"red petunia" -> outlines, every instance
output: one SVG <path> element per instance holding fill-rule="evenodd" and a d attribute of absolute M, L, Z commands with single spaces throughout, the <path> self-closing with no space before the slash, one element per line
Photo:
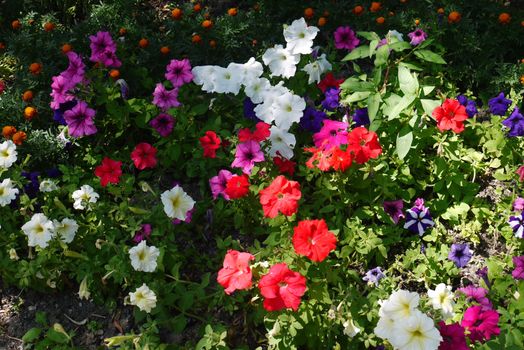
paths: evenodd
<path fill-rule="evenodd" d="M 459 103 L 459 101 L 452 99 L 446 99 L 442 105 L 442 106 L 437 107 L 433 110 L 432 115 L 437 122 L 437 126 L 440 131 L 451 130 L 456 133 L 460 133 L 464 130 L 464 126 L 463 121 L 467 120 L 468 116 L 465 107 Z"/>
<path fill-rule="evenodd" d="M 330 161 L 331 161 L 331 166 L 332 166 L 334 170 L 339 170 L 343 172 L 344 171 L 351 166 L 353 159 L 351 152 L 347 151 L 348 150 L 344 151 L 339 148 L 335 148 L 333 151 Z"/>
<path fill-rule="evenodd" d="M 107 157 L 105 157 L 102 161 L 101 165 L 97 166 L 95 170 L 95 175 L 100 178 L 100 182 L 103 187 L 107 186 L 108 183 L 118 184 L 122 173 L 121 166 L 122 162 L 113 160 Z"/>
<path fill-rule="evenodd" d="M 262 205 L 265 217 L 273 218 L 277 216 L 279 212 L 287 216 L 295 214 L 298 209 L 298 201 L 300 200 L 301 196 L 300 186 L 298 182 L 288 180 L 282 175 L 278 175 L 268 187 L 260 191 L 260 202 Z"/>
<path fill-rule="evenodd" d="M 249 185 L 248 177 L 245 175 L 237 176 L 239 175 L 234 175 L 227 181 L 225 190 L 224 191 L 230 199 L 237 199 L 243 197 L 248 194 L 249 190 Z"/>
<path fill-rule="evenodd" d="M 291 270 L 287 267 L 286 263 L 280 263 L 272 266 L 267 274 L 260 279 L 258 286 L 263 297 L 265 298 L 263 304 L 264 308 L 268 311 L 277 311 L 286 308 L 290 308 L 297 311 L 301 301 L 301 296 L 306 292 L 306 278 L 299 273 Z"/>
<path fill-rule="evenodd" d="M 305 148 L 304 151 L 312 153 L 311 157 L 306 163 L 307 168 L 314 168 L 316 167 L 322 171 L 328 171 L 332 166 L 331 158 L 336 147 L 333 147 L 327 150 L 323 150 L 313 147 Z"/>
<path fill-rule="evenodd" d="M 330 88 L 339 88 L 340 84 L 346 79 L 335 79 L 334 74 L 330 72 L 325 75 L 325 77 L 320 81 L 321 82 L 317 85 L 324 94 L 326 90 Z"/>
<path fill-rule="evenodd" d="M 143 170 L 147 168 L 153 168 L 156 166 L 157 162 L 156 156 L 157 150 L 154 146 L 144 142 L 138 144 L 132 152 L 131 154 L 131 158 L 133 161 L 136 168 L 140 170 Z"/>
<path fill-rule="evenodd" d="M 280 173 L 286 173 L 290 175 L 292 177 L 295 171 L 296 163 L 290 160 L 278 156 L 273 158 L 273 161 L 278 168 Z"/>
<path fill-rule="evenodd" d="M 249 128 L 240 129 L 238 135 L 240 142 L 245 142 L 251 140 L 258 142 L 261 142 L 267 139 L 270 135 L 270 125 L 266 123 L 262 122 L 257 122 L 255 131 L 252 134 Z"/>
<path fill-rule="evenodd" d="M 354 156 L 354 160 L 359 164 L 367 163 L 371 158 L 375 159 L 382 153 L 382 149 L 378 141 L 377 134 L 371 131 L 369 131 L 364 127 L 357 127 L 351 131 L 348 135 L 348 140 L 347 151 L 352 152 Z"/>
<path fill-rule="evenodd" d="M 225 256 L 222 269 L 218 273 L 217 282 L 225 288 L 225 293 L 229 295 L 236 290 L 249 289 L 252 285 L 252 272 L 249 265 L 249 261 L 256 259 L 251 253 L 241 252 L 234 250 L 229 250 Z"/>
<path fill-rule="evenodd" d="M 294 234 L 292 239 L 294 248 L 297 254 L 306 256 L 313 261 L 320 262 L 324 260 L 328 256 L 331 251 L 335 249 L 337 240 L 335 235 L 329 231 L 326 222 L 322 219 L 320 220 L 306 220 L 300 221 L 294 229 Z"/>
<path fill-rule="evenodd" d="M 220 147 L 221 141 L 220 139 L 214 131 L 206 131 L 204 136 L 199 139 L 200 143 L 204 150 L 204 157 L 211 158 L 216 158 L 216 150 Z"/>

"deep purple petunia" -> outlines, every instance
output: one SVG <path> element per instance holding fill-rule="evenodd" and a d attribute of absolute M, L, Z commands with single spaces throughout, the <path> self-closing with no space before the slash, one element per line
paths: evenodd
<path fill-rule="evenodd" d="M 519 108 L 515 106 L 515 108 L 509 117 L 503 121 L 501 123 L 509 129 L 508 135 L 509 137 L 524 136 L 524 116 L 519 112 Z"/>
<path fill-rule="evenodd" d="M 442 338 L 442 342 L 440 343 L 439 350 L 468 350 L 469 348 L 466 343 L 465 330 L 460 324 L 454 323 L 446 325 L 444 321 L 440 321 L 438 324 L 439 331 Z"/>
<path fill-rule="evenodd" d="M 173 107 L 178 107 L 181 105 L 177 98 L 178 98 L 178 90 L 179 89 L 175 88 L 171 90 L 167 90 L 161 83 L 157 83 L 157 84 L 153 93 L 153 103 L 161 109 L 165 111 Z"/>
<path fill-rule="evenodd" d="M 488 101 L 489 108 L 491 113 L 495 115 L 497 115 L 504 116 L 512 102 L 511 100 L 505 98 L 505 96 L 503 92 L 501 92 L 498 96 L 493 98 Z"/>
<path fill-rule="evenodd" d="M 370 124 L 370 121 L 367 107 L 363 108 L 358 108 L 356 109 L 354 114 L 351 119 L 355 122 L 355 127 L 365 126 Z"/>
<path fill-rule="evenodd" d="M 405 217 L 402 211 L 403 209 L 403 202 L 402 198 L 397 200 L 389 201 L 384 201 L 383 204 L 384 211 L 391 217 L 395 224 L 398 224 L 399 219 Z"/>
<path fill-rule="evenodd" d="M 150 121 L 150 125 L 163 137 L 166 137 L 170 135 L 174 127 L 175 121 L 174 117 L 168 114 L 162 113 Z"/>
<path fill-rule="evenodd" d="M 513 230 L 514 233 L 517 238 L 524 238 L 524 227 L 523 222 L 524 218 L 522 212 L 520 215 L 515 216 L 511 216 L 510 215 L 509 224 Z"/>
<path fill-rule="evenodd" d="M 354 31 L 348 26 L 342 26 L 337 28 L 335 32 L 334 31 L 335 47 L 338 49 L 346 49 L 350 51 L 357 47 L 359 45 L 360 41 L 356 36 Z"/>
<path fill-rule="evenodd" d="M 212 177 L 209 181 L 213 198 L 214 199 L 218 198 L 219 195 L 222 195 L 224 199 L 229 200 L 229 196 L 227 195 L 225 191 L 228 180 L 232 178 L 233 174 L 227 170 L 220 170 L 217 176 Z"/>
<path fill-rule="evenodd" d="M 70 81 L 70 83 L 73 87 L 77 84 L 81 83 L 84 79 L 85 71 L 85 66 L 80 55 L 72 51 L 71 51 L 66 54 L 69 61 L 69 65 L 67 69 L 60 74 Z"/>
<path fill-rule="evenodd" d="M 488 340 L 492 337 L 500 334 L 500 329 L 498 326 L 500 314 L 494 310 L 485 310 L 478 306 L 472 306 L 465 311 L 461 325 L 465 328 L 468 333 L 468 338 L 473 342 L 484 342 Z"/>
<path fill-rule="evenodd" d="M 339 107 L 339 97 L 340 89 L 335 88 L 331 88 L 325 91 L 325 98 L 321 103 L 324 109 L 331 111 L 332 111 Z"/>
<path fill-rule="evenodd" d="M 97 129 L 93 122 L 93 118 L 95 114 L 95 110 L 89 108 L 86 102 L 82 101 L 78 101 L 78 102 L 72 109 L 65 112 L 64 114 L 64 118 L 68 126 L 69 135 L 76 138 L 91 135 L 96 133 Z"/>
<path fill-rule="evenodd" d="M 515 266 L 514 270 L 512 272 L 512 276 L 516 279 L 520 280 L 524 280 L 524 256 L 514 256 L 512 259 L 513 263 Z"/>
<path fill-rule="evenodd" d="M 65 103 L 74 99 L 73 95 L 68 92 L 75 86 L 71 84 L 71 80 L 61 75 L 58 76 L 53 76 L 52 78 L 51 91 L 50 95 L 52 99 L 50 103 L 50 107 L 55 110 L 60 108 L 60 105 Z"/>
<path fill-rule="evenodd" d="M 24 191 L 29 197 L 30 198 L 34 198 L 38 195 L 40 183 L 38 177 L 41 174 L 37 171 L 33 172 L 29 172 L 23 171 L 22 170 L 21 175 L 30 181 L 26 184 L 22 187 L 24 187 Z"/>
<path fill-rule="evenodd" d="M 432 219 L 430 212 L 428 208 L 420 209 L 417 205 L 406 211 L 406 218 L 404 227 L 414 233 L 416 233 L 421 237 L 427 229 L 434 226 L 435 224 Z"/>
<path fill-rule="evenodd" d="M 257 122 L 261 121 L 256 115 L 255 109 L 256 105 L 257 104 L 254 104 L 250 98 L 245 98 L 243 102 L 243 107 L 244 117 L 245 117 L 250 120 Z"/>
<path fill-rule="evenodd" d="M 410 44 L 415 46 L 418 45 L 426 40 L 427 36 L 427 34 L 421 29 L 416 29 L 416 30 L 410 33 L 408 33 L 408 37 L 411 39 Z"/>
<path fill-rule="evenodd" d="M 166 69 L 165 78 L 170 81 L 173 85 L 173 87 L 179 87 L 183 85 L 192 81 L 193 75 L 191 69 L 191 65 L 188 59 L 187 58 L 180 60 L 171 60 Z"/>
<path fill-rule="evenodd" d="M 304 112 L 303 116 L 300 120 L 300 126 L 304 129 L 311 132 L 315 133 L 320 131 L 323 122 L 327 117 L 325 112 L 316 109 L 311 107 L 307 107 Z"/>
<path fill-rule="evenodd" d="M 375 284 L 375 286 L 378 286 L 380 279 L 384 278 L 385 276 L 381 269 L 381 267 L 376 267 L 366 272 L 366 274 L 363 278 L 364 281 L 370 282 Z"/>
<path fill-rule="evenodd" d="M 236 151 L 235 158 L 230 167 L 242 168 L 242 172 L 249 175 L 255 163 L 264 161 L 264 155 L 262 151 L 258 142 L 252 140 L 248 140 L 248 141 L 238 144 Z"/>
<path fill-rule="evenodd" d="M 448 257 L 450 260 L 454 262 L 457 267 L 462 268 L 467 265 L 471 258 L 473 254 L 469 247 L 469 243 L 459 244 L 454 243 L 451 247 Z"/>
<path fill-rule="evenodd" d="M 468 98 L 464 95 L 461 94 L 456 97 L 456 98 L 459 103 L 464 106 L 466 106 L 467 102 L 468 102 Z"/>

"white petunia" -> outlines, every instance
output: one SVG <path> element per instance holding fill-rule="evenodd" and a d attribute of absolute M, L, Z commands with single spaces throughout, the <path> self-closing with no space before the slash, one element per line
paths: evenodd
<path fill-rule="evenodd" d="M 292 22 L 292 24 L 284 28 L 283 34 L 287 44 L 286 48 L 293 54 L 310 54 L 312 51 L 313 41 L 319 31 L 318 27 L 312 26 L 308 26 L 304 18 L 300 18 Z"/>
<path fill-rule="evenodd" d="M 406 290 L 398 290 L 391 294 L 388 300 L 383 303 L 381 309 L 384 314 L 389 317 L 395 320 L 404 319 L 412 315 L 412 314 L 418 306 L 419 300 L 420 298 L 417 292 L 410 292 Z"/>
<path fill-rule="evenodd" d="M 17 155 L 16 146 L 11 140 L 7 140 L 0 144 L 0 168 L 9 168 L 12 164 L 16 162 L 17 158 Z"/>
<path fill-rule="evenodd" d="M 174 219 L 178 219 L 184 221 L 186 217 L 187 212 L 193 208 L 195 202 L 181 187 L 177 185 L 170 190 L 166 191 L 161 194 L 161 200 L 164 206 L 164 210 L 168 217 Z"/>
<path fill-rule="evenodd" d="M 288 92 L 276 98 L 275 99 L 273 105 L 273 113 L 275 117 L 275 124 L 282 130 L 289 130 L 289 129 L 293 123 L 298 123 L 303 116 L 303 112 L 306 106 L 305 100 L 301 97 Z"/>
<path fill-rule="evenodd" d="M 19 190 L 13 186 L 13 182 L 8 178 L 9 179 L 4 179 L 0 184 L 0 206 L 5 206 L 11 203 L 11 201 L 15 199 L 17 194 L 19 193 Z"/>
<path fill-rule="evenodd" d="M 271 157 L 277 156 L 277 152 L 283 157 L 290 160 L 293 156 L 293 149 L 296 143 L 296 139 L 294 135 L 290 133 L 286 130 L 282 130 L 275 126 L 270 127 L 270 135 L 269 140 L 271 144 L 270 153 Z"/>
<path fill-rule="evenodd" d="M 346 335 L 352 338 L 353 337 L 361 331 L 361 329 L 355 326 L 355 325 L 352 318 L 349 318 L 351 319 L 345 321 L 343 324 L 344 329 L 343 332 Z"/>
<path fill-rule="evenodd" d="M 281 76 L 287 78 L 294 76 L 296 71 L 296 65 L 300 60 L 300 55 L 296 54 L 292 54 L 289 50 L 285 49 L 282 45 L 275 45 L 274 47 L 266 50 L 262 57 L 264 63 L 270 68 L 271 72 L 271 76 Z"/>
<path fill-rule="evenodd" d="M 239 92 L 241 87 L 242 77 L 239 71 L 235 67 L 232 62 L 227 68 L 219 67 L 215 67 L 214 78 L 214 87 L 213 92 L 220 93 L 232 93 L 236 96 Z"/>
<path fill-rule="evenodd" d="M 138 245 L 134 247 L 129 250 L 129 255 L 131 260 L 131 264 L 136 271 L 151 272 L 155 272 L 157 265 L 157 259 L 160 254 L 159 249 L 154 246 L 147 246 L 145 240 L 142 240 Z"/>
<path fill-rule="evenodd" d="M 322 54 L 317 60 L 306 65 L 302 70 L 308 73 L 309 77 L 308 84 L 311 84 L 315 82 L 318 83 L 320 82 L 321 78 L 320 78 L 322 74 L 332 69 L 332 65 L 328 62 L 326 58 L 326 54 Z"/>
<path fill-rule="evenodd" d="M 208 65 L 203 66 L 199 66 L 193 67 L 192 71 L 193 77 L 193 82 L 198 85 L 202 85 L 202 90 L 208 92 L 214 91 L 214 84 L 215 68 L 218 66 Z"/>
<path fill-rule="evenodd" d="M 228 69 L 230 68 L 234 70 L 239 75 L 241 84 L 246 86 L 252 84 L 253 81 L 258 79 L 263 73 L 263 67 L 261 63 L 255 60 L 252 56 L 246 63 L 242 64 L 235 63 L 231 63 L 228 65 Z"/>
<path fill-rule="evenodd" d="M 271 85 L 268 79 L 264 78 L 258 78 L 250 81 L 250 83 L 246 85 L 244 91 L 246 96 L 250 98 L 252 102 L 256 104 L 264 102 L 264 96 L 270 91 Z"/>
<path fill-rule="evenodd" d="M 395 321 L 389 317 L 387 316 L 381 316 L 375 328 L 374 329 L 374 333 L 380 338 L 386 340 L 388 340 L 392 338 L 394 334 L 395 330 Z"/>
<path fill-rule="evenodd" d="M 393 336 L 390 340 L 391 344 L 397 349 L 402 350 L 437 350 L 442 339 L 441 335 L 435 326 L 433 321 L 430 317 L 417 310 L 411 316 L 398 322 Z"/>
<path fill-rule="evenodd" d="M 51 192 L 57 190 L 58 190 L 58 188 L 56 182 L 50 179 L 45 179 L 40 182 L 39 190 L 42 192 Z"/>
<path fill-rule="evenodd" d="M 99 197 L 99 194 L 95 192 L 91 186 L 87 185 L 82 185 L 80 189 L 73 192 L 72 197 L 75 201 L 73 207 L 78 210 L 83 210 L 87 208 L 89 203 L 96 203 Z"/>
<path fill-rule="evenodd" d="M 150 313 L 152 309 L 156 307 L 156 303 L 157 299 L 155 293 L 144 283 L 143 285 L 135 290 L 135 292 L 130 292 L 129 295 L 131 304 L 137 306 L 141 310 Z"/>
<path fill-rule="evenodd" d="M 442 310 L 443 315 L 446 319 L 452 317 L 453 313 L 454 301 L 453 302 L 454 295 L 452 291 L 452 287 L 447 285 L 443 283 L 441 283 L 436 286 L 435 290 L 428 290 L 428 296 L 432 304 L 433 308 Z"/>
<path fill-rule="evenodd" d="M 64 218 L 61 222 L 57 220 L 53 221 L 55 232 L 61 240 L 65 243 L 71 243 L 73 240 L 79 227 L 79 226 L 75 220 L 67 218 Z"/>
<path fill-rule="evenodd" d="M 283 81 L 280 81 L 277 85 L 268 87 L 268 89 L 261 93 L 261 97 L 263 100 L 263 102 L 255 107 L 254 110 L 257 117 L 266 123 L 271 124 L 275 120 L 274 109 L 274 103 L 277 98 L 287 93 L 290 93 L 290 90 L 283 86 Z"/>
<path fill-rule="evenodd" d="M 22 228 L 24 234 L 28 236 L 28 246 L 32 247 L 37 246 L 44 248 L 48 247 L 48 242 L 53 238 L 54 234 L 54 226 L 51 220 L 48 219 L 45 215 L 41 213 L 37 213 L 32 216 L 31 220 L 23 225 Z"/>

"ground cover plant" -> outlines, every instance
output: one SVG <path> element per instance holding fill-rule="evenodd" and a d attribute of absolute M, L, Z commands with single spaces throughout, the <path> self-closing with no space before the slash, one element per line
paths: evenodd
<path fill-rule="evenodd" d="M 145 349 L 367 349 L 522 349 L 524 320 L 524 237 L 522 185 L 524 178 L 522 92 L 524 69 L 521 59 L 524 13 L 518 4 L 487 1 L 474 5 L 467 1 L 415 2 L 399 1 L 354 3 L 316 2 L 302 8 L 267 1 L 232 3 L 109 1 L 100 4 L 89 1 L 72 2 L 67 12 L 50 1 L 45 14 L 36 2 L 6 2 L 2 17 L 0 104 L 0 275 L 3 283 L 50 294 L 57 290 L 74 290 L 80 300 L 92 301 L 110 310 L 125 308 L 133 311 L 133 320 L 96 346 Z M 75 332 L 37 312 L 36 327 L 24 330 L 22 340 L 28 347 L 69 349 L 79 345 Z"/>

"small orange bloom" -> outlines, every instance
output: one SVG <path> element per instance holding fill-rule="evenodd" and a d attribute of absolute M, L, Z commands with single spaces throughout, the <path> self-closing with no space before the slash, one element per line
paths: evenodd
<path fill-rule="evenodd" d="M 213 40 L 213 39 L 209 41 L 209 45 L 211 48 L 215 48 L 217 44 L 216 40 Z"/>
<path fill-rule="evenodd" d="M 12 29 L 17 30 L 21 28 L 21 23 L 18 19 L 13 21 L 12 20 L 11 27 L 12 25 Z"/>
<path fill-rule="evenodd" d="M 503 12 L 505 13 L 501 13 L 498 18 L 499 23 L 504 24 L 509 24 L 511 20 L 511 18 L 510 14 Z"/>
<path fill-rule="evenodd" d="M 330 14 L 329 11 L 326 10 L 324 11 L 322 16 L 325 17 L 329 17 Z"/>
<path fill-rule="evenodd" d="M 20 145 L 27 139 L 27 135 L 26 133 L 22 131 L 18 131 L 13 135 L 12 140 L 15 145 Z"/>
<path fill-rule="evenodd" d="M 62 53 L 66 54 L 67 53 L 72 50 L 72 46 L 69 44 L 67 43 L 63 45 L 61 49 Z"/>
<path fill-rule="evenodd" d="M 204 20 L 202 23 L 202 27 L 206 29 L 210 29 L 213 25 L 213 22 L 210 20 Z"/>
<path fill-rule="evenodd" d="M 127 33 L 127 29 L 123 27 L 119 29 L 119 35 L 121 36 L 125 36 Z"/>
<path fill-rule="evenodd" d="M 313 8 L 309 7 L 304 10 L 304 16 L 306 19 L 310 19 L 313 18 L 314 14 L 314 12 Z"/>
<path fill-rule="evenodd" d="M 29 106 L 24 109 L 24 116 L 26 120 L 32 120 L 38 113 L 36 109 L 36 108 Z"/>
<path fill-rule="evenodd" d="M 114 79 L 118 79 L 120 77 L 120 73 L 119 70 L 115 69 L 112 69 L 109 73 L 110 77 Z"/>
<path fill-rule="evenodd" d="M 380 25 L 384 24 L 385 22 L 385 18 L 381 16 L 381 17 L 376 18 L 376 23 Z"/>
<path fill-rule="evenodd" d="M 28 90 L 24 92 L 22 96 L 22 100 L 26 102 L 28 102 L 32 100 L 33 98 L 33 92 L 30 90 Z"/>
<path fill-rule="evenodd" d="M 381 10 L 382 9 L 382 5 L 381 2 L 372 2 L 370 7 L 370 11 L 373 12 L 377 12 Z"/>
<path fill-rule="evenodd" d="M 56 27 L 56 25 L 54 23 L 50 22 L 46 22 L 43 27 L 46 32 L 49 32 L 53 31 Z"/>
<path fill-rule="evenodd" d="M 420 25 L 420 20 L 418 19 L 417 18 L 414 22 L 416 26 Z"/>
<path fill-rule="evenodd" d="M 33 75 L 37 75 L 41 73 L 42 69 L 42 65 L 39 63 L 31 63 L 30 67 L 29 65 L 29 70 Z"/>
<path fill-rule="evenodd" d="M 200 12 L 202 8 L 201 4 L 198 3 L 193 6 L 193 11 L 196 12 Z"/>
<path fill-rule="evenodd" d="M 2 134 L 4 138 L 10 139 L 16 132 L 17 131 L 15 127 L 13 126 L 4 126 L 2 129 Z"/>
<path fill-rule="evenodd" d="M 438 8 L 437 11 L 438 14 L 444 14 L 445 12 L 444 8 Z"/>
<path fill-rule="evenodd" d="M 149 41 L 147 39 L 144 38 L 140 39 L 139 44 L 139 45 L 141 48 L 145 48 L 149 46 Z"/>
<path fill-rule="evenodd" d="M 357 15 L 357 16 L 362 14 L 364 10 L 363 6 L 358 5 L 354 7 L 352 11 L 353 13 L 353 14 Z"/>
<path fill-rule="evenodd" d="M 524 76 L 523 74 L 520 78 L 520 83 L 524 85 Z"/>
<path fill-rule="evenodd" d="M 180 8 L 176 8 L 171 11 L 171 17 L 176 20 L 180 20 L 182 17 L 183 12 Z"/>
<path fill-rule="evenodd" d="M 238 12 L 237 8 L 229 8 L 227 12 L 229 16 L 235 16 L 239 13 Z"/>
<path fill-rule="evenodd" d="M 6 49 L 5 48 L 6 46 L 4 42 L 0 42 L 0 50 Z"/>
<path fill-rule="evenodd" d="M 160 48 L 160 52 L 164 55 L 166 55 L 170 53 L 170 48 L 168 46 L 164 46 Z"/>
<path fill-rule="evenodd" d="M 461 14 L 460 13 L 456 11 L 452 11 L 448 16 L 448 22 L 451 23 L 456 23 L 460 22 L 461 18 Z"/>
<path fill-rule="evenodd" d="M 317 23 L 319 27 L 325 26 L 326 22 L 327 24 L 327 19 L 325 17 L 321 17 L 318 19 L 318 23 Z"/>
<path fill-rule="evenodd" d="M 200 35 L 196 34 L 193 34 L 192 37 L 192 42 L 196 44 L 201 43 L 202 39 Z"/>

